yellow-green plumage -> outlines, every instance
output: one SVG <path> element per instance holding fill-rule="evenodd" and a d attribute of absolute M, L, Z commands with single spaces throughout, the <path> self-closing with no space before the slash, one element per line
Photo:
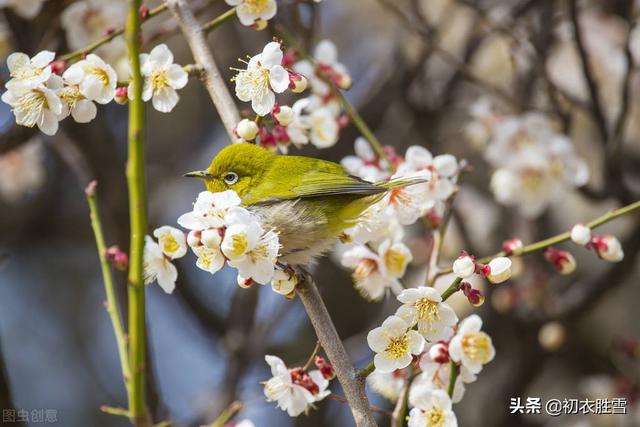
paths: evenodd
<path fill-rule="evenodd" d="M 207 170 L 190 175 L 203 179 L 208 190 L 213 193 L 233 189 L 240 197 L 243 205 L 260 218 L 266 228 L 273 228 L 279 235 L 281 246 L 281 260 L 292 265 L 306 265 L 316 257 L 329 250 L 342 231 L 353 226 L 368 207 L 380 200 L 389 189 L 418 183 L 424 180 L 397 180 L 376 184 L 370 183 L 348 174 L 341 165 L 328 161 L 306 157 L 277 155 L 254 144 L 234 144 L 223 149 L 213 160 Z"/>

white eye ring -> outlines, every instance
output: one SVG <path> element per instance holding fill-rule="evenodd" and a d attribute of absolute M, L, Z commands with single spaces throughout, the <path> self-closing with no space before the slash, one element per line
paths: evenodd
<path fill-rule="evenodd" d="M 232 185 L 236 183 L 238 180 L 238 174 L 234 172 L 227 172 L 224 176 L 223 178 L 224 182 L 228 185 Z"/>

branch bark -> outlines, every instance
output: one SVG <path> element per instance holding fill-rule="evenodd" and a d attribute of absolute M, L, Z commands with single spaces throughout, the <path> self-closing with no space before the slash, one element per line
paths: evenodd
<path fill-rule="evenodd" d="M 364 389 L 364 379 L 358 377 L 327 310 L 325 305 L 311 276 L 307 272 L 300 274 L 301 278 L 297 288 L 297 292 L 306 310 L 320 342 L 334 368 L 352 412 L 357 427 L 372 427 L 377 425 L 370 411 L 370 405 Z"/>
<path fill-rule="evenodd" d="M 169 0 L 167 4 L 177 21 L 192 52 L 195 62 L 201 70 L 201 79 L 207 90 L 230 138 L 234 139 L 233 130 L 240 119 L 240 115 L 233 99 L 221 75 L 206 41 L 206 31 L 199 23 L 185 0 Z"/>

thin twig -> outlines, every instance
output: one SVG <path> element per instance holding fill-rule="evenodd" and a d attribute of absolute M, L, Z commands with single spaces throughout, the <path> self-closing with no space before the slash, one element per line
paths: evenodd
<path fill-rule="evenodd" d="M 370 405 L 364 389 L 364 379 L 356 377 L 356 372 L 342 343 L 324 303 L 312 278 L 307 272 L 301 272 L 297 292 L 305 308 L 321 344 L 335 370 L 338 379 L 344 391 L 345 396 L 348 402 L 357 427 L 371 427 L 377 425 L 370 411 Z"/>
<path fill-rule="evenodd" d="M 313 351 L 307 361 L 303 367 L 303 371 L 308 371 L 314 361 L 315 357 L 317 354 L 321 346 L 320 345 L 320 341 L 317 341 Z"/>
<path fill-rule="evenodd" d="M 170 0 L 166 3 L 178 22 L 197 64 L 202 71 L 201 78 L 225 127 L 230 138 L 234 139 L 233 130 L 239 121 L 240 117 L 237 107 L 215 62 L 212 53 L 207 44 L 203 27 L 199 24 L 189 6 L 185 0 Z"/>
<path fill-rule="evenodd" d="M 450 362 L 450 371 L 448 389 L 448 393 L 450 397 L 453 397 L 454 392 L 455 388 L 455 384 L 459 373 L 459 369 L 456 363 L 452 360 Z"/>
<path fill-rule="evenodd" d="M 129 394 L 129 386 L 130 370 L 127 352 L 127 341 L 121 316 L 120 307 L 116 296 L 110 264 L 106 255 L 106 246 L 97 202 L 96 191 L 97 184 L 95 180 L 88 184 L 85 190 L 90 213 L 91 224 L 95 238 L 103 278 L 103 282 L 106 296 L 106 301 L 105 306 L 111 321 L 114 330 L 125 387 Z"/>
<path fill-rule="evenodd" d="M 230 420 L 241 410 L 243 406 L 240 401 L 234 401 L 224 410 L 216 420 L 211 423 L 208 427 L 222 427 Z"/>
<path fill-rule="evenodd" d="M 80 58 L 90 53 L 119 36 L 125 33 L 125 28 L 121 28 L 117 30 L 114 30 L 86 46 L 77 50 L 61 56 L 57 59 L 63 61 L 72 61 Z M 151 18 L 167 10 L 167 4 L 163 4 L 150 10 L 144 21 L 145 22 Z"/>
<path fill-rule="evenodd" d="M 591 69 L 589 57 L 580 26 L 577 5 L 577 0 L 570 0 L 570 15 L 573 28 L 576 45 L 579 55 L 583 73 L 588 89 L 591 102 L 592 113 L 604 145 L 608 140 L 608 130 L 606 118 L 602 106 L 596 81 Z"/>
<path fill-rule="evenodd" d="M 410 380 L 411 374 L 408 375 L 407 381 L 403 388 L 401 393 L 397 400 L 396 405 L 392 414 L 391 425 L 393 427 L 403 427 L 405 421 L 406 413 L 408 406 L 409 392 L 412 381 Z"/>
<path fill-rule="evenodd" d="M 531 244 L 524 246 L 523 250 L 519 255 L 509 254 L 503 251 L 498 252 L 494 254 L 477 259 L 476 262 L 481 263 L 486 263 L 497 257 L 512 256 L 522 256 L 545 249 L 551 246 L 570 240 L 570 230 Z M 586 225 L 591 229 L 594 229 L 617 218 L 631 213 L 640 208 L 640 200 L 623 207 L 613 210 L 590 222 Z M 452 265 L 441 270 L 438 275 L 444 275 L 452 272 Z"/>

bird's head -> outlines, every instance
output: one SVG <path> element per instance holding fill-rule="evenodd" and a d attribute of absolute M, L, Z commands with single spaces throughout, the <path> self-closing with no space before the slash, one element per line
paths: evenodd
<path fill-rule="evenodd" d="M 240 143 L 227 146 L 216 155 L 207 169 L 203 171 L 188 172 L 185 176 L 199 178 L 203 181 L 208 191 L 215 192 L 221 192 L 227 190 L 234 190 L 242 198 L 254 187 L 258 184 L 272 161 L 275 155 L 266 149 L 250 143 Z"/>

